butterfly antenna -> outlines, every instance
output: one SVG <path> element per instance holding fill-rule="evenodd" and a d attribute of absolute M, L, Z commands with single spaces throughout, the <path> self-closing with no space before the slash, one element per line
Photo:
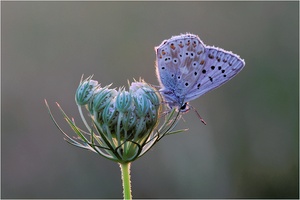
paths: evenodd
<path fill-rule="evenodd" d="M 207 124 L 204 120 L 200 115 L 198 112 L 193 106 L 189 105 L 191 109 L 192 108 L 193 109 L 201 121 L 204 125 L 208 125 Z"/>

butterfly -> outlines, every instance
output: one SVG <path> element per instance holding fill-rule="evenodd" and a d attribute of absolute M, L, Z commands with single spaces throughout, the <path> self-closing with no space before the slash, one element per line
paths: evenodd
<path fill-rule="evenodd" d="M 168 40 L 164 40 L 159 46 L 155 47 L 156 55 L 156 72 L 161 87 L 160 91 L 165 101 L 171 109 L 175 107 L 181 112 L 186 112 L 190 110 L 188 102 L 195 99 L 227 82 L 241 71 L 245 65 L 244 60 L 234 53 L 215 47 L 205 45 L 197 35 L 187 33 L 172 37 Z"/>

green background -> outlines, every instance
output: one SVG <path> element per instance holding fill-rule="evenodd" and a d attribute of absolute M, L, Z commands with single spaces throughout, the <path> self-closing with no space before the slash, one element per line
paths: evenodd
<path fill-rule="evenodd" d="M 151 84 L 157 85 L 154 63 L 155 59 L 154 47 L 174 35 L 189 32 L 199 35 L 205 44 L 217 46 L 238 54 L 245 60 L 246 66 L 237 76 L 223 86 L 191 102 L 208 124 L 204 126 L 192 111 L 184 115 L 184 119 L 177 128 L 189 128 L 189 131 L 164 138 L 147 154 L 132 164 L 132 186 L 134 198 L 298 198 L 299 182 L 298 144 L 299 101 L 299 2 L 1 2 L 1 40 L 2 44 L 1 95 L 2 122 L 1 145 L 1 182 L 2 198 L 122 198 L 120 173 L 118 165 L 95 154 L 68 145 L 50 119 L 44 103 L 46 97 L 59 123 L 70 132 L 54 103 L 59 102 L 63 109 L 81 125 L 80 119 L 74 99 L 75 92 L 82 74 L 91 75 L 104 86 L 113 82 L 115 87 L 127 85 L 127 81 L 141 77 Z"/>

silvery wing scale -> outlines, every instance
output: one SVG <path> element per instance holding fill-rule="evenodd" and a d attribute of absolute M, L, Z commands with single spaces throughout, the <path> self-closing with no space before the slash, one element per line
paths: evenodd
<path fill-rule="evenodd" d="M 216 47 L 207 46 L 202 42 L 198 36 L 191 34 L 181 34 L 183 35 L 176 36 L 164 41 L 157 47 L 155 47 L 156 55 L 156 70 L 158 79 L 161 87 L 160 91 L 165 101 L 170 108 L 177 107 L 181 112 L 185 112 L 189 110 L 188 102 L 195 99 L 208 92 L 224 84 L 240 72 L 245 65 L 245 61 L 237 55 Z"/>

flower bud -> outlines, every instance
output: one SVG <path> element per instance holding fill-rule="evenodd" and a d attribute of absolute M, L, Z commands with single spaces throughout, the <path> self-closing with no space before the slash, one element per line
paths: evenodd
<path fill-rule="evenodd" d="M 127 111 L 131 111 L 132 107 L 131 109 L 132 103 L 132 98 L 131 94 L 123 89 L 119 92 L 119 93 L 116 98 L 116 109 L 120 112 L 125 113 Z"/>
<path fill-rule="evenodd" d="M 133 94 L 134 99 L 135 111 L 138 117 L 145 117 L 147 114 L 150 107 L 150 103 L 151 103 L 144 91 L 141 88 L 137 90 L 135 94 Z"/>
<path fill-rule="evenodd" d="M 115 98 L 115 95 L 116 97 L 118 93 L 117 92 L 115 89 L 108 89 L 109 86 L 105 86 L 107 87 L 101 88 L 96 91 L 95 92 L 92 103 L 93 108 L 92 109 L 96 110 L 94 111 L 99 111 L 103 109 L 105 107 L 111 102 L 111 100 Z"/>
<path fill-rule="evenodd" d="M 133 112 L 128 112 L 124 117 L 122 121 L 122 123 L 124 130 L 128 132 L 128 131 L 132 131 L 134 129 L 137 119 L 137 117 L 135 113 Z"/>
<path fill-rule="evenodd" d="M 76 103 L 79 105 L 85 105 L 89 102 L 93 95 L 95 90 L 99 87 L 98 82 L 99 81 L 91 80 L 92 76 L 90 76 L 82 82 L 82 79 L 77 89 L 75 96 Z"/>
<path fill-rule="evenodd" d="M 110 102 L 109 102 L 103 110 L 103 111 L 99 113 L 99 118 L 97 119 L 99 122 L 99 124 L 105 124 L 109 127 L 113 127 L 116 124 L 117 120 L 117 112 L 115 106 L 115 101 L 113 100 Z"/>

